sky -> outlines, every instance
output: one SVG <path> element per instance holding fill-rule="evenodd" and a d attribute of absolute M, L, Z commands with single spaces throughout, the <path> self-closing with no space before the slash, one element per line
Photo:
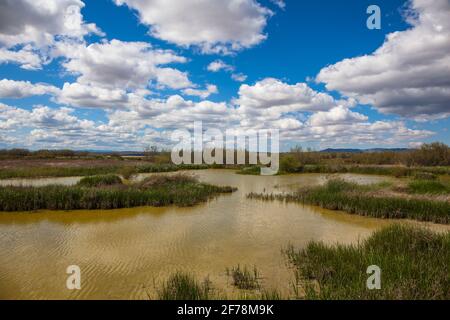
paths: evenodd
<path fill-rule="evenodd" d="M 237 133 L 263 129 L 279 129 L 282 151 L 298 145 L 315 149 L 336 148 L 415 147 L 434 141 L 450 144 L 450 18 L 450 0 L 351 0 L 347 1 L 319 0 L 314 1 L 276 0 L 0 0 L 0 148 L 103 150 L 140 150 L 151 145 L 167 148 L 175 143 L 169 138 L 175 129 L 191 129 L 195 121 L 202 121 L 203 128 L 228 129 Z M 366 10 L 371 4 L 380 7 L 381 29 L 368 29 L 366 22 L 370 15 Z"/>

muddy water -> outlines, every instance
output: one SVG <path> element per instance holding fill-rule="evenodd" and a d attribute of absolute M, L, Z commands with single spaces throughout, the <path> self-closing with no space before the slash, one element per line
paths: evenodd
<path fill-rule="evenodd" d="M 225 268 L 238 265 L 257 266 L 263 277 L 263 285 L 267 288 L 276 288 L 285 294 L 289 294 L 292 277 L 280 250 L 290 243 L 300 248 L 312 240 L 320 240 L 330 243 L 353 243 L 368 236 L 375 230 L 392 222 L 293 204 L 249 200 L 244 196 L 249 192 L 286 192 L 299 186 L 323 183 L 328 176 L 315 174 L 272 177 L 242 176 L 226 170 L 208 170 L 194 172 L 203 181 L 215 184 L 237 186 L 239 191 L 231 195 L 224 195 L 207 203 L 190 208 L 140 208 L 105 211 L 46 212 L 28 214 L 0 213 L 0 299 L 142 299 L 155 298 L 155 287 L 172 272 L 180 270 L 191 272 L 201 278 L 208 277 L 218 291 L 229 296 L 236 294 L 225 273 Z M 81 291 L 66 290 L 66 268 L 70 265 L 78 265 L 81 269 Z M 346 177 L 364 183 L 379 182 L 386 178 L 350 175 Z"/>

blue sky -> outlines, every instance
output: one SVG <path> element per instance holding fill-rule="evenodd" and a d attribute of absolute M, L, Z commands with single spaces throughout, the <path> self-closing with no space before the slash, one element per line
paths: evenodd
<path fill-rule="evenodd" d="M 280 128 L 283 150 L 297 144 L 318 149 L 329 147 L 392 147 L 417 146 L 424 142 L 439 141 L 450 143 L 448 130 L 450 110 L 449 42 L 450 28 L 447 19 L 450 6 L 447 0 L 381 1 L 302 1 L 210 0 L 194 1 L 126 0 L 50 0 L 47 7 L 39 10 L 32 1 L 22 0 L 14 1 L 0 0 L 4 23 L 0 23 L 0 148 L 23 147 L 32 149 L 51 148 L 138 150 L 149 144 L 171 146 L 170 131 L 190 127 L 194 121 L 203 121 L 205 127 L 241 130 Z M 381 30 L 369 30 L 366 26 L 367 6 L 377 4 L 381 10 Z"/>

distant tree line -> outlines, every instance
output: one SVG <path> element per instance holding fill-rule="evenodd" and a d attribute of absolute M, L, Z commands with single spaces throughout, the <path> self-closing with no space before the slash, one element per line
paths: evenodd
<path fill-rule="evenodd" d="M 281 158 L 281 165 L 289 169 L 304 165 L 312 164 L 347 165 L 353 164 L 362 165 L 393 165 L 416 166 L 450 166 L 450 147 L 443 143 L 437 142 L 428 144 L 424 144 L 418 149 L 413 149 L 401 151 L 346 152 L 327 152 L 303 151 L 301 147 L 295 147 L 288 153 L 284 154 Z"/>
<path fill-rule="evenodd" d="M 309 149 L 304 150 L 299 146 L 293 148 L 288 152 L 281 154 L 280 159 L 280 163 L 286 172 L 294 172 L 305 165 L 392 165 L 415 166 L 450 166 L 450 147 L 443 143 L 435 142 L 434 143 L 422 145 L 419 149 L 412 149 L 400 151 L 382 151 L 360 152 L 322 152 Z M 105 157 L 122 159 L 123 155 L 119 152 L 105 153 L 99 153 L 83 151 L 63 150 L 44 150 L 32 151 L 25 149 L 10 149 L 8 150 L 0 150 L 0 159 L 41 159 L 64 158 L 103 158 Z M 150 146 L 141 153 L 143 155 L 142 160 L 158 163 L 171 163 L 170 151 L 160 149 Z M 249 159 L 249 154 L 246 150 L 246 159 Z M 237 158 L 236 151 L 235 153 L 235 161 Z"/>
<path fill-rule="evenodd" d="M 93 156 L 94 154 L 84 151 L 62 150 L 50 150 L 44 149 L 35 151 L 31 151 L 27 149 L 4 149 L 0 151 L 0 159 L 19 159 L 23 158 L 40 159 L 63 158 L 67 158 L 84 157 Z"/>

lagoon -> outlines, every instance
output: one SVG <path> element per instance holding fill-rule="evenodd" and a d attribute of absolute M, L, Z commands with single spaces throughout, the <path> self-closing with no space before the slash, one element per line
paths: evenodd
<path fill-rule="evenodd" d="M 305 247 L 309 241 L 316 240 L 328 243 L 354 243 L 367 237 L 375 231 L 394 222 L 385 220 L 364 217 L 292 203 L 268 202 L 247 199 L 246 194 L 253 192 L 289 192 L 300 186 L 320 184 L 337 175 L 315 174 L 290 175 L 269 177 L 237 175 L 233 170 L 204 170 L 192 172 L 203 182 L 219 185 L 227 185 L 238 188 L 237 192 L 220 196 L 203 204 L 188 208 L 170 207 L 159 208 L 147 207 L 115 210 L 77 211 L 45 211 L 34 213 L 0 213 L 0 299 L 143 299 L 156 298 L 156 289 L 162 281 L 175 271 L 187 271 L 202 279 L 208 276 L 218 291 L 230 297 L 238 295 L 226 275 L 226 269 L 237 265 L 257 266 L 262 275 L 262 285 L 267 288 L 275 288 L 284 293 L 290 293 L 293 275 L 280 251 L 290 243 L 299 248 Z M 70 265 L 78 265 L 81 269 L 81 290 L 70 291 L 66 287 L 66 268 Z M 392 179 L 388 177 L 345 174 L 340 177 L 360 183 L 375 183 Z M 38 185 L 57 183 L 76 183 L 78 178 L 62 178 L 67 180 L 46 179 Z M 402 221 L 429 227 L 436 230 L 449 230 L 448 226 Z"/>

